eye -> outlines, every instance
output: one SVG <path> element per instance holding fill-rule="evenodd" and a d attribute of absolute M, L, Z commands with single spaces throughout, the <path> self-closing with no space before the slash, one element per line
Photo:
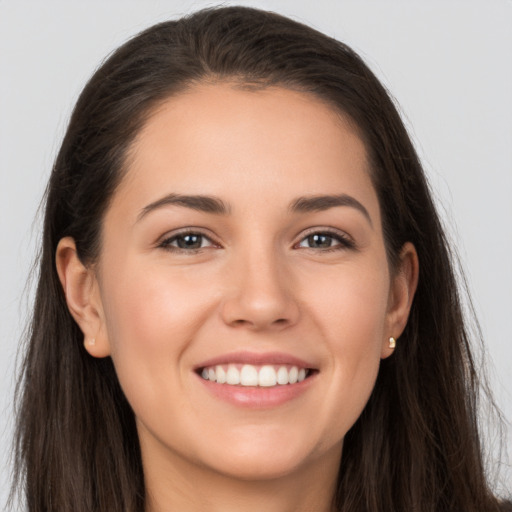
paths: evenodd
<path fill-rule="evenodd" d="M 171 251 L 180 251 L 193 252 L 205 248 L 215 246 L 214 242 L 204 234 L 196 232 L 183 232 L 164 239 L 158 246 Z"/>
<path fill-rule="evenodd" d="M 354 242 L 347 236 L 340 233 L 326 232 L 312 232 L 300 241 L 298 245 L 299 248 L 326 250 L 340 250 L 350 248 L 354 248 L 355 246 Z"/>

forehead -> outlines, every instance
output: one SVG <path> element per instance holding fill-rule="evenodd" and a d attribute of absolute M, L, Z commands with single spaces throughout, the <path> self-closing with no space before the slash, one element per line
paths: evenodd
<path fill-rule="evenodd" d="M 201 84 L 162 102 L 151 115 L 132 145 L 126 173 L 114 200 L 131 195 L 131 205 L 153 201 L 156 194 L 170 193 L 205 194 L 240 197 L 250 191 L 253 196 L 261 196 L 266 201 L 288 199 L 306 194 L 350 193 L 362 196 L 375 195 L 369 174 L 365 146 L 351 122 L 330 105 L 309 94 L 276 87 L 253 90 L 243 89 L 232 84 Z"/>

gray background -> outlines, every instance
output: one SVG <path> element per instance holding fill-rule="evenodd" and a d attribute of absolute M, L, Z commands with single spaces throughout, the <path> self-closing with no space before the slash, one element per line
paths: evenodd
<path fill-rule="evenodd" d="M 508 0 L 415 1 L 257 0 L 222 3 L 257 6 L 290 15 L 352 45 L 366 60 L 396 98 L 426 168 L 453 243 L 458 247 L 488 348 L 488 369 L 496 397 L 508 420 L 512 419 L 512 152 L 512 2 Z M 84 83 L 105 56 L 132 35 L 151 24 L 216 3 L 204 1 L 39 1 L 0 0 L 0 349 L 0 510 L 8 493 L 9 467 L 6 462 L 12 433 L 12 404 L 16 351 L 29 308 L 31 288 L 25 284 L 37 246 L 40 224 L 36 217 L 37 208 L 72 107 Z M 512 454 L 512 432 L 507 428 L 508 455 Z M 508 489 L 512 489 L 510 468 L 505 475 Z"/>

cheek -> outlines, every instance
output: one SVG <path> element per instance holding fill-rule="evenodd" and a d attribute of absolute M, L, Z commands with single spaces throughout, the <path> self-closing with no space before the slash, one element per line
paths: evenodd
<path fill-rule="evenodd" d="M 199 327 L 209 297 L 197 285 L 197 280 L 183 272 L 177 279 L 173 273 L 157 266 L 152 267 L 131 264 L 128 272 L 118 272 L 110 275 L 105 287 L 109 292 L 104 299 L 107 326 L 110 340 L 114 354 L 121 352 L 128 348 L 142 351 L 146 354 L 162 349 L 168 350 L 172 348 L 179 350 L 180 345 L 185 343 L 194 330 Z"/>
<path fill-rule="evenodd" d="M 337 347 L 363 353 L 377 344 L 380 352 L 380 344 L 386 321 L 389 293 L 389 279 L 387 270 L 381 266 L 367 264 L 347 267 L 330 273 L 324 277 L 317 275 L 315 281 L 315 286 L 310 288 L 306 304 L 315 309 L 313 315 L 323 332 L 325 338 L 329 340 L 333 349 Z"/>
<path fill-rule="evenodd" d="M 328 435 L 323 437 L 326 446 L 336 441 L 338 436 L 347 432 L 359 417 L 367 402 L 375 384 L 379 368 L 383 341 L 387 338 L 385 330 L 389 288 L 389 283 L 386 272 L 375 270 L 370 266 L 357 270 L 340 273 L 337 277 L 331 276 L 330 286 L 322 286 L 322 282 L 318 282 L 314 296 L 315 312 L 311 315 L 315 320 L 317 329 L 321 330 L 327 345 L 329 376 L 329 382 L 322 409 L 325 424 L 331 425 Z"/>
<path fill-rule="evenodd" d="M 386 335 L 385 331 L 389 289 L 389 284 L 382 272 L 368 272 L 364 277 L 355 273 L 346 278 L 339 294 L 338 313 L 331 309 L 331 314 L 336 326 L 333 330 L 336 334 L 336 339 L 330 338 L 332 350 L 336 365 L 344 381 L 349 380 L 354 387 L 373 385 L 380 360 L 383 341 Z"/>
<path fill-rule="evenodd" d="M 177 385 L 183 354 L 204 322 L 212 300 L 191 276 L 189 279 L 184 271 L 179 279 L 171 272 L 158 266 L 138 265 L 133 263 L 123 268 L 118 268 L 110 274 L 104 287 L 105 291 L 104 301 L 107 331 L 113 359 L 120 382 L 130 400 L 138 400 L 138 396 Z"/>
<path fill-rule="evenodd" d="M 112 358 L 120 384 L 137 418 L 143 419 L 145 424 L 153 426 L 162 424 L 166 425 L 170 436 L 180 439 L 181 431 L 174 427 L 178 413 L 187 410 L 185 380 L 183 375 L 184 361 L 191 345 L 210 314 L 214 300 L 194 274 L 182 271 L 176 276 L 176 271 L 161 265 L 137 265 L 135 260 L 124 268 L 114 267 L 104 287 L 105 293 L 104 299 L 106 322 Z"/>

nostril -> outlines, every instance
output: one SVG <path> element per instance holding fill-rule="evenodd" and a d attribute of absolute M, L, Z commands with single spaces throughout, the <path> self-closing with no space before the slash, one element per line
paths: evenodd
<path fill-rule="evenodd" d="M 240 292 L 226 298 L 221 307 L 221 315 L 224 322 L 233 327 L 240 328 L 245 327 L 258 330 L 268 328 L 283 328 L 295 324 L 299 316 L 298 306 L 292 296 L 280 292 L 278 293 L 262 295 L 262 293 L 257 293 L 255 287 L 245 287 Z"/>

